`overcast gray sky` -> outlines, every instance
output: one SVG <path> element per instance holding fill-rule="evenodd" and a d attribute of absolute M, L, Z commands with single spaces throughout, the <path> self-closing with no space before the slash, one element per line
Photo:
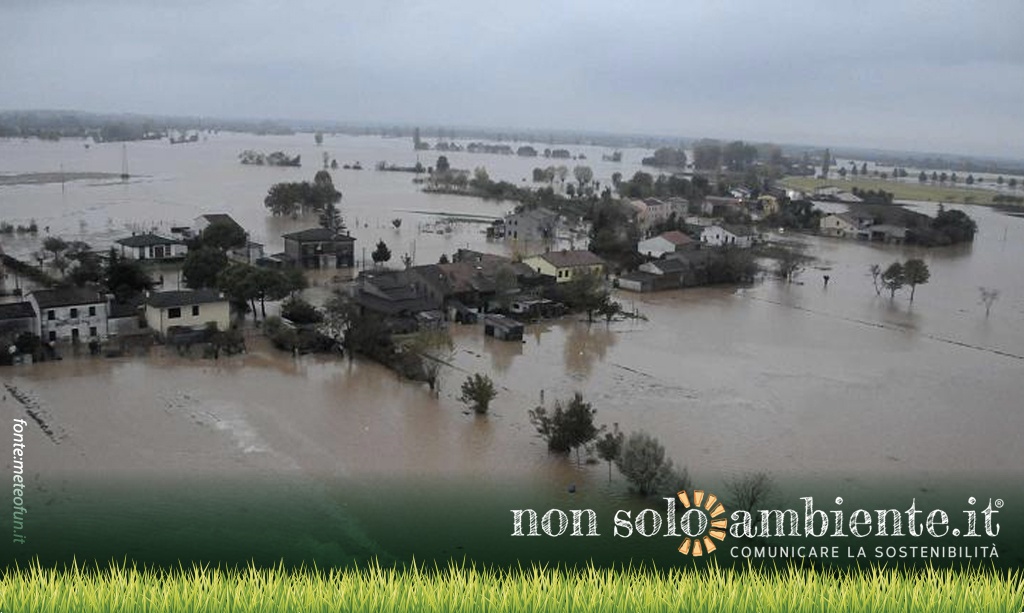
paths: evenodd
<path fill-rule="evenodd" d="M 262 117 L 630 132 L 986 154 L 1024 158 L 1024 1 L 992 0 L 975 3 L 933 1 L 687 1 L 611 2 L 397 0 L 357 2 L 318 0 L 205 2 L 198 0 L 0 0 L 0 109 L 49 108 L 233 117 Z"/>

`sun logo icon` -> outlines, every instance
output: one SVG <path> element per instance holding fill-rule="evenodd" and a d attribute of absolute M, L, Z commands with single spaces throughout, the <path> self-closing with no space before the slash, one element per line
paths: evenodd
<path fill-rule="evenodd" d="M 686 537 L 678 549 L 680 553 L 697 557 L 711 553 L 716 550 L 715 540 L 723 541 L 727 533 L 728 520 L 725 516 L 726 511 L 723 505 L 714 494 L 706 493 L 702 490 L 692 490 L 692 501 L 685 489 L 677 493 L 678 498 L 686 510 L 683 514 L 680 521 L 680 528 Z"/>

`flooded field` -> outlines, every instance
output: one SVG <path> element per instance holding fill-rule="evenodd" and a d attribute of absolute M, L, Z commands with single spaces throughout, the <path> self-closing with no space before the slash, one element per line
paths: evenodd
<path fill-rule="evenodd" d="M 1024 413 L 1021 409 L 1021 375 L 1024 371 L 1024 220 L 987 209 L 966 208 L 981 230 L 968 248 L 924 250 L 786 235 L 775 238 L 805 242 L 817 259 L 792 285 L 768 278 L 753 285 L 618 296 L 625 305 L 646 315 L 647 321 L 587 323 L 573 317 L 530 326 L 522 344 L 485 339 L 479 326 L 452 327 L 456 348 L 451 368 L 444 369 L 439 395 L 362 359 L 289 356 L 251 336 L 247 355 L 215 361 L 183 357 L 158 349 L 146 358 L 82 358 L 2 370 L 4 417 L 25 417 L 25 406 L 10 391 L 32 398 L 61 440 L 34 433 L 31 469 L 46 475 L 104 474 L 287 477 L 310 483 L 366 477 L 520 479 L 550 487 L 576 483 L 623 495 L 622 481 L 608 487 L 606 465 L 575 466 L 547 453 L 527 419 L 527 409 L 581 392 L 596 406 L 599 423 L 654 433 L 697 481 L 727 478 L 764 469 L 783 479 L 844 479 L 848 487 L 866 487 L 876 478 L 913 476 L 932 487 L 953 476 L 1024 483 Z M 310 178 L 314 170 L 240 167 L 235 157 L 242 148 L 299 152 L 311 162 L 319 159 L 311 139 L 223 135 L 193 146 L 131 145 L 132 172 L 147 175 L 126 184 L 92 183 L 25 185 L 0 187 L 0 212 L 11 221 L 34 219 L 42 226 L 98 244 L 122 234 L 127 226 L 180 223 L 206 211 L 227 211 L 271 246 L 281 232 L 311 224 L 267 217 L 260 203 L 269 183 Z M 507 253 L 508 245 L 486 242 L 480 225 L 466 224 L 447 237 L 415 232 L 416 224 L 431 220 L 423 211 L 501 215 L 512 204 L 421 194 L 409 174 L 335 171 L 345 219 L 362 224 L 355 232 L 363 246 L 380 237 L 415 247 L 420 264 L 465 246 Z M 120 152 L 111 147 L 0 141 L 0 172 L 50 171 L 59 163 L 82 173 L 117 166 Z M 920 256 L 931 266 L 931 281 L 917 289 L 916 301 L 876 295 L 867 267 Z M 408 142 L 337 136 L 324 145 L 341 163 L 415 160 Z M 500 389 L 487 418 L 470 415 L 456 399 L 462 378 L 471 372 L 488 372 Z M 451 153 L 454 167 L 487 166 L 493 177 L 513 178 L 546 161 Z M 988 318 L 979 302 L 979 285 L 1002 291 Z M 583 148 L 602 179 L 612 171 L 596 150 Z M 29 252 L 36 248 L 27 238 L 4 240 L 4 250 Z M 398 233 L 387 222 L 395 214 L 408 221 Z"/>

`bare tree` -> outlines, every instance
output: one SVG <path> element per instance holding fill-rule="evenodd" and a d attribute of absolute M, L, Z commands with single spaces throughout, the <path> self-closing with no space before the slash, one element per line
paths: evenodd
<path fill-rule="evenodd" d="M 992 289 L 983 287 L 979 287 L 980 296 L 980 300 L 986 309 L 986 318 L 989 318 L 990 310 L 993 304 L 998 298 L 1000 293 L 998 289 Z"/>
<path fill-rule="evenodd" d="M 767 505 L 774 494 L 776 488 L 774 481 L 768 473 L 761 471 L 751 473 L 747 473 L 727 484 L 729 495 L 729 501 L 733 509 L 745 511 L 749 513 L 753 521 L 753 533 L 760 532 L 761 515 L 758 510 Z"/>
<path fill-rule="evenodd" d="M 874 264 L 870 266 L 869 270 L 872 277 L 873 283 L 876 293 L 876 295 L 880 295 L 883 285 L 880 283 L 882 272 L 881 266 L 877 264 Z"/>

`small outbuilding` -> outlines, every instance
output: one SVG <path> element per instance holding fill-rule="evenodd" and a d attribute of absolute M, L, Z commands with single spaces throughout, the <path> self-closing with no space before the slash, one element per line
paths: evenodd
<path fill-rule="evenodd" d="M 500 340 L 513 341 L 522 341 L 524 330 L 524 325 L 516 320 L 500 315 L 487 315 L 484 319 L 484 327 L 485 335 L 493 337 Z"/>

